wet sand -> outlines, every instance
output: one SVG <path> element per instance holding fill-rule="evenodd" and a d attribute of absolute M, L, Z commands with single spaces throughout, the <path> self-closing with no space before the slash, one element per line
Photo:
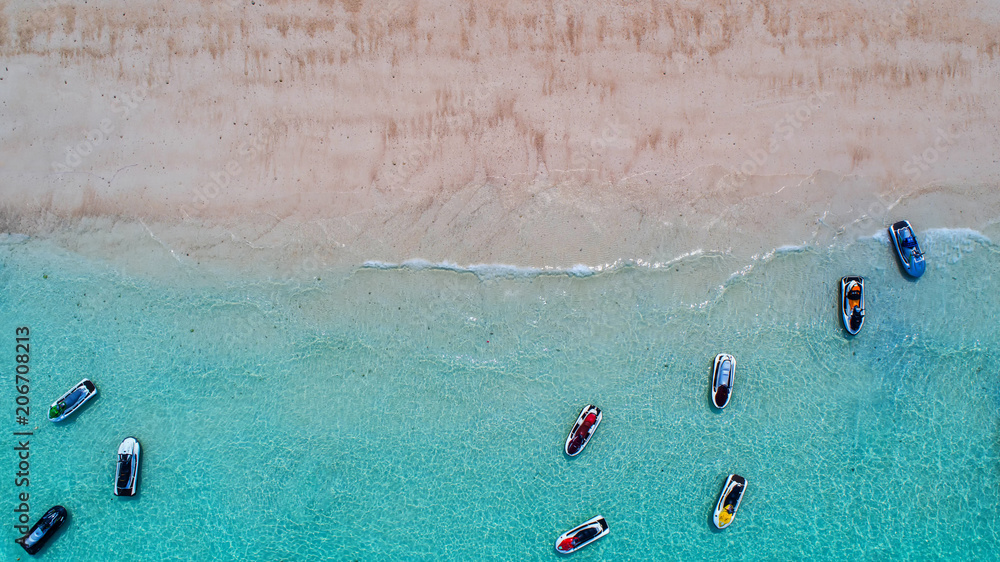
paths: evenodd
<path fill-rule="evenodd" d="M 56 1 L 2 3 L 0 115 L 5 123 L 0 179 L 0 230 L 47 238 L 68 249 L 142 271 L 219 262 L 280 274 L 310 274 L 372 260 L 395 263 L 410 259 L 564 267 L 629 260 L 656 264 L 696 250 L 751 256 L 784 245 L 831 243 L 870 233 L 903 216 L 918 226 L 995 230 L 999 213 L 1000 33 L 996 7 L 966 2 L 815 5 L 795 2 L 732 4 L 535 2 L 350 2 L 117 3 L 99 6 Z"/>

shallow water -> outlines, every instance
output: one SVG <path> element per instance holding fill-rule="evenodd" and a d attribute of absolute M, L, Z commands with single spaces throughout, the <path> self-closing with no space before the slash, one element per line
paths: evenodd
<path fill-rule="evenodd" d="M 905 280 L 881 234 L 843 247 L 784 249 L 743 265 L 724 255 L 694 255 L 657 270 L 634 265 L 591 275 L 508 271 L 488 276 L 435 268 L 361 269 L 343 277 L 301 282 L 229 281 L 210 286 L 134 278 L 31 239 L 2 244 L 2 332 L 7 338 L 7 377 L 13 380 L 15 327 L 31 330 L 31 486 L 14 487 L 15 455 L 7 455 L 5 559 L 25 555 L 13 542 L 17 492 L 30 491 L 31 522 L 57 502 L 70 510 L 70 520 L 40 558 L 83 560 L 390 560 L 557 559 L 552 545 L 559 533 L 601 513 L 611 525 L 611 534 L 573 556 L 576 560 L 709 559 L 799 559 L 990 558 L 999 542 L 994 490 L 1000 473 L 1000 391 L 997 374 L 997 246 L 973 232 L 940 230 L 922 234 L 929 270 L 919 281 Z M 859 336 L 846 336 L 836 312 L 838 279 L 847 273 L 866 276 L 868 316 Z M 141 440 L 144 454 L 137 499 L 111 495 L 116 447 L 129 434 Z M 48 404 L 84 376 L 96 382 L 100 395 L 70 421 L 56 426 L 43 419 Z M 730 471 L 748 478 L 748 492 L 731 528 L 716 533 L 709 520 L 719 489 Z M 735 396 L 723 413 L 712 410 L 708 394 L 711 361 L 721 351 L 737 357 Z M 565 435 L 585 403 L 600 405 L 605 420 L 583 454 L 571 460 L 561 453 Z M 15 432 L 12 383 L 3 392 Z"/>

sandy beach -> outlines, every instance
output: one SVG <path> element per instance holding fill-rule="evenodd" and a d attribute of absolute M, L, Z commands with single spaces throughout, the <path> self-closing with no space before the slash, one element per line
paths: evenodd
<path fill-rule="evenodd" d="M 0 231 L 47 238 L 70 250 L 139 270 L 214 263 L 309 275 L 333 267 L 410 260 L 565 267 L 630 261 L 657 265 L 696 250 L 751 256 L 784 245 L 825 244 L 870 234 L 902 216 L 922 227 L 968 227 L 990 233 L 997 228 L 1000 174 L 1000 25 L 996 3 L 899 1 L 818 6 L 808 2 L 708 3 L 467 2 L 418 1 L 268 2 L 235 1 L 194 3 L 114 2 L 97 5 L 57 1 L 0 3 L 2 141 Z"/>
<path fill-rule="evenodd" d="M 382 0 L 0 1 L 0 309 L 7 340 L 7 536 L 0 559 L 16 560 L 49 537 L 42 558 L 86 562 L 116 560 L 557 560 L 556 538 L 600 513 L 614 530 L 572 560 L 995 560 L 1000 536 L 994 493 L 1000 474 L 1000 293 L 997 289 L 1000 222 L 1000 1 L 651 2 Z M 732 527 L 720 532 L 712 514 L 732 473 L 750 482 Z M 564 445 L 587 404 L 601 408 L 604 420 L 581 455 L 568 457 Z M 99 393 L 64 422 L 50 423 L 45 412 L 83 378 Z M 713 404 L 713 357 L 736 357 L 724 410 Z M 69 513 L 65 527 L 40 538 L 28 527 L 54 505 Z M 905 218 L 918 241 L 890 242 L 887 226 Z M 116 453 L 129 436 L 141 444 L 141 460 Z M 860 303 L 843 280 L 863 277 Z M 137 496 L 117 497 L 119 482 Z"/>

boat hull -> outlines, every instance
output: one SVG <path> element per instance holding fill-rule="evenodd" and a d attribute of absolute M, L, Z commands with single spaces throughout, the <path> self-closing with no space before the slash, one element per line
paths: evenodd
<path fill-rule="evenodd" d="M 897 257 L 904 271 L 911 277 L 918 278 L 925 272 L 926 264 L 918 243 L 909 222 L 904 220 L 894 223 L 889 229 L 889 237 L 896 251 Z M 903 241 L 907 236 L 912 237 L 915 245 L 913 248 L 907 248 L 903 245 Z"/>
<path fill-rule="evenodd" d="M 588 404 L 582 410 L 568 436 L 565 443 L 564 450 L 567 455 L 571 457 L 578 456 L 589 443 L 601 422 L 602 418 L 602 413 L 599 407 Z M 594 413 L 597 419 L 588 429 L 586 435 L 578 435 L 581 431 L 587 416 L 587 414 Z"/>
<path fill-rule="evenodd" d="M 64 420 L 82 407 L 87 402 L 97 394 L 96 386 L 89 379 L 84 379 L 61 396 L 50 406 L 49 419 L 53 422 L 59 422 Z M 71 405 L 66 405 L 66 400 L 72 396 L 74 401 Z M 78 399 L 74 394 L 79 391 L 83 393 Z M 54 410 L 58 410 L 57 414 L 53 416 Z"/>
<path fill-rule="evenodd" d="M 746 480 L 742 477 L 736 474 L 730 474 L 727 479 L 723 487 L 716 505 L 713 516 L 713 523 L 719 529 L 724 529 L 730 525 L 734 519 L 740 505 L 746 489 Z"/>
<path fill-rule="evenodd" d="M 859 276 L 846 276 L 841 279 L 841 289 L 840 293 L 841 309 L 841 315 L 844 326 L 848 333 L 852 335 L 859 333 L 864 324 L 865 304 L 865 294 L 864 279 Z M 856 282 L 860 289 L 860 299 L 849 299 L 848 290 Z M 852 318 L 853 307 L 859 305 L 861 314 L 860 321 L 854 321 Z"/>
<path fill-rule="evenodd" d="M 729 403 L 731 399 L 735 376 L 736 364 L 735 358 L 729 354 L 718 354 L 715 360 L 713 371 L 713 377 L 711 393 L 713 403 L 716 408 L 721 409 L 725 408 Z M 728 384 L 724 384 L 725 371 L 728 364 Z"/>
<path fill-rule="evenodd" d="M 582 524 L 564 533 L 556 540 L 555 547 L 556 551 L 561 554 L 570 554 L 586 546 L 607 535 L 610 531 L 609 526 L 606 521 L 601 515 L 598 515 Z M 587 528 L 588 532 L 578 541 L 571 544 L 567 544 L 567 540 L 575 537 Z"/>
<path fill-rule="evenodd" d="M 141 455 L 140 444 L 134 437 L 127 437 L 118 448 L 118 460 L 116 465 L 114 495 L 129 497 L 136 495 Z"/>

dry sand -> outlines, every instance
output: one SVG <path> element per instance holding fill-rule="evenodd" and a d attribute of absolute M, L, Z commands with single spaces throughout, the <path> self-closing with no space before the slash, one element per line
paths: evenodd
<path fill-rule="evenodd" d="M 697 249 L 749 255 L 787 244 L 826 244 L 873 232 L 895 219 L 908 217 L 919 227 L 971 227 L 991 232 L 1000 214 L 1000 42 L 998 2 L 545 2 L 345 1 L 79 2 L 34 0 L 0 3 L 0 113 L 3 123 L 0 230 L 50 239 L 68 249 L 115 262 L 167 265 L 228 262 L 278 273 L 421 258 L 433 261 L 561 266 L 605 264 L 622 259 L 662 262 Z"/>

